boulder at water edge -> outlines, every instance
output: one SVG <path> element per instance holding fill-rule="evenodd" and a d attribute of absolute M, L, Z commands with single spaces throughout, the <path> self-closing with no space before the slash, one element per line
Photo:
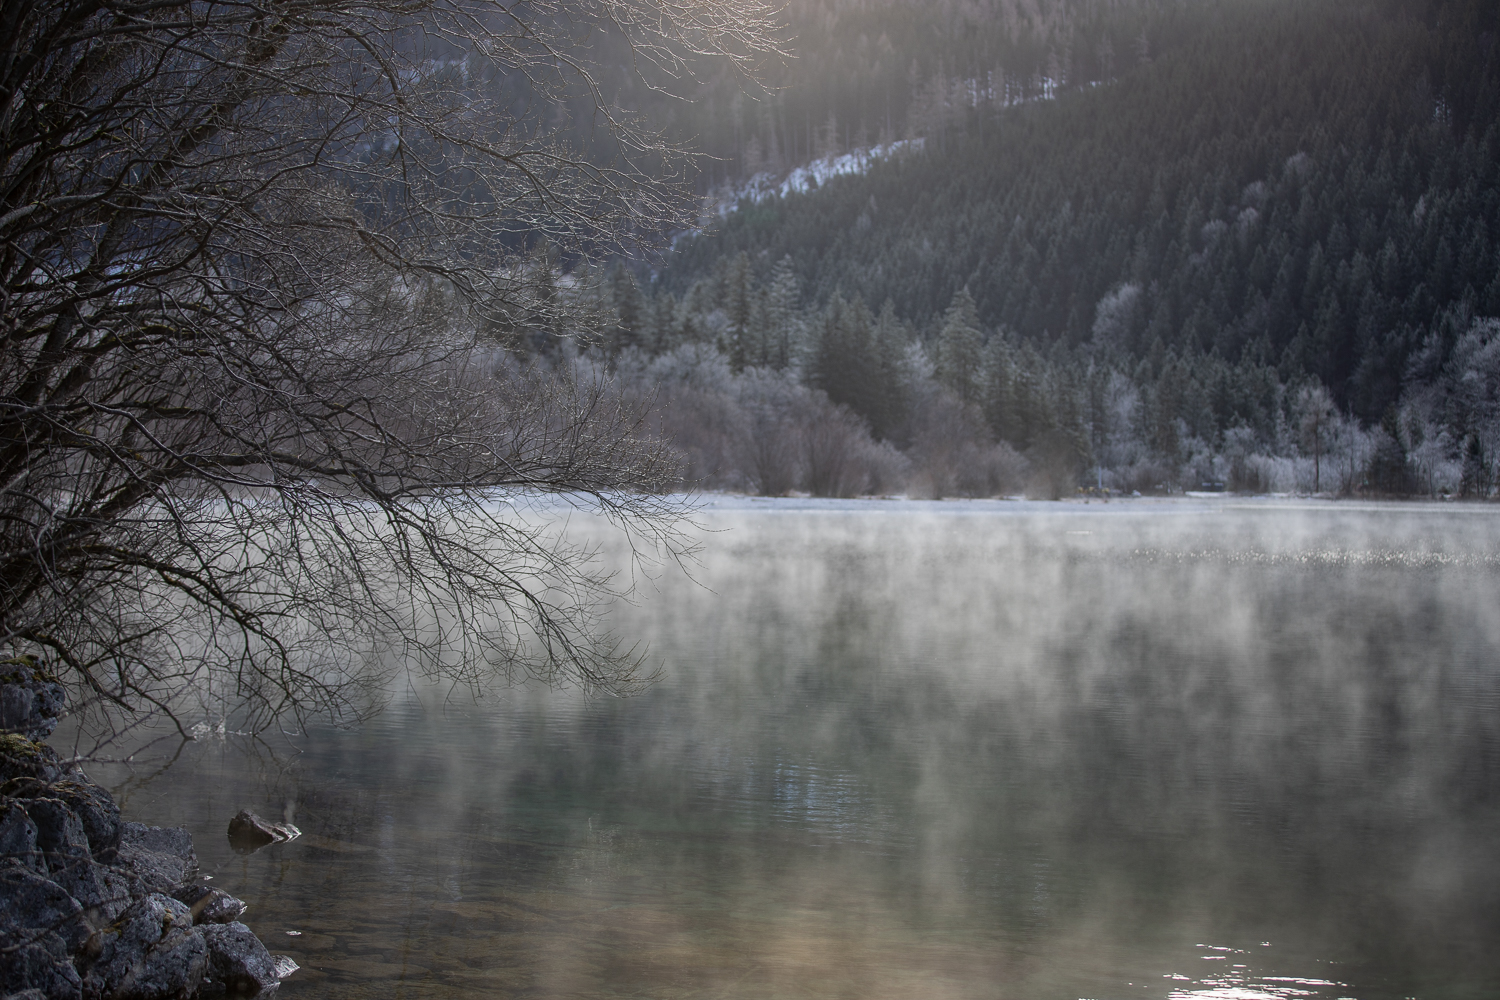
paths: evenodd
<path fill-rule="evenodd" d="M 188 831 L 123 821 L 111 794 L 35 738 L 51 732 L 62 709 L 61 689 L 29 661 L 0 663 L 0 720 L 14 732 L 0 733 L 0 996 L 8 1000 L 176 1000 L 230 993 L 250 997 L 274 988 L 297 967 L 288 959 L 271 956 L 249 928 L 237 921 L 246 904 L 197 880 L 197 858 Z"/>

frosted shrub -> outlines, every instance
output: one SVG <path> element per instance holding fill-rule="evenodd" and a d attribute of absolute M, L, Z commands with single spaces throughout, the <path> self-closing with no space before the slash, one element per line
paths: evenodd
<path fill-rule="evenodd" d="M 1006 496 L 1020 494 L 1025 490 L 1031 475 L 1031 463 L 1007 442 L 974 448 L 964 465 L 958 483 L 958 491 L 963 495 L 981 497 Z"/>
<path fill-rule="evenodd" d="M 864 455 L 871 442 L 863 423 L 845 409 L 829 402 L 824 394 L 817 391 L 809 401 L 802 433 L 805 486 L 814 496 L 851 497 L 864 494 L 867 490 L 871 474 Z"/>
<path fill-rule="evenodd" d="M 750 368 L 736 381 L 740 407 L 745 417 L 745 433 L 741 436 L 740 467 L 756 493 L 771 496 L 785 495 L 795 488 L 803 476 L 803 427 L 800 414 L 809 407 L 809 391 L 798 383 L 791 373 Z"/>

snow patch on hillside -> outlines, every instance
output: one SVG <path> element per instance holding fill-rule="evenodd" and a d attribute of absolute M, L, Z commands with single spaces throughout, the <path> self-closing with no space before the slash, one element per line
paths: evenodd
<path fill-rule="evenodd" d="M 925 140 L 916 138 L 878 145 L 841 154 L 827 156 L 795 168 L 783 177 L 767 172 L 761 172 L 740 183 L 722 185 L 707 196 L 708 210 L 722 218 L 735 211 L 743 200 L 757 204 L 772 196 L 786 197 L 794 193 L 804 193 L 822 186 L 836 176 L 864 174 L 873 164 L 907 153 L 920 152 Z"/>
<path fill-rule="evenodd" d="M 760 172 L 746 180 L 724 183 L 704 195 L 696 226 L 673 235 L 674 248 L 681 239 L 696 236 L 717 219 L 723 219 L 738 210 L 742 202 L 758 204 L 774 196 L 784 198 L 818 189 L 835 177 L 865 174 L 877 162 L 923 151 L 925 139 L 911 138 L 820 158 L 783 174 Z M 1061 81 L 1043 75 L 1023 81 L 992 73 L 983 78 L 937 80 L 925 98 L 922 114 L 930 118 L 950 117 L 973 108 L 1003 109 L 1031 103 L 1055 100 L 1063 88 Z M 1091 81 L 1085 86 L 1096 87 L 1107 81 Z"/>

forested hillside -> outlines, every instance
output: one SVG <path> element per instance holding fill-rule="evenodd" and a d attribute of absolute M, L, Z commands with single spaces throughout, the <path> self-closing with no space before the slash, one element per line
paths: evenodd
<path fill-rule="evenodd" d="M 806 193 L 744 202 L 701 234 L 684 236 L 656 273 L 619 271 L 608 284 L 618 335 L 598 350 L 660 356 L 686 345 L 715 346 L 729 371 L 785 371 L 860 417 L 870 434 L 919 464 L 933 433 L 914 401 L 938 394 L 955 405 L 978 448 L 1006 447 L 1050 481 L 1115 478 L 1118 486 L 1174 488 L 1204 480 L 1253 487 L 1490 492 L 1500 424 L 1500 345 L 1494 345 L 1500 308 L 1500 90 L 1495 5 L 1473 1 L 1347 4 L 1330 0 L 1205 0 L 1193 4 L 1059 4 L 1021 26 L 1014 5 L 949 5 L 924 22 L 910 4 L 822 4 L 826 35 L 800 39 L 827 78 L 828 129 L 798 138 L 776 115 L 800 98 L 796 89 L 758 107 L 760 127 L 741 140 L 740 175 L 881 138 L 923 138 L 926 146 Z M 878 83 L 904 62 L 907 84 L 886 120 Z"/>
<path fill-rule="evenodd" d="M 785 8 L 789 58 L 766 65 L 753 86 L 726 74 L 706 81 L 689 95 L 692 101 L 651 103 L 649 114 L 709 156 L 697 181 L 703 189 L 725 179 L 786 170 L 816 157 L 897 139 L 923 135 L 941 141 L 966 129 L 969 112 L 986 111 L 1116 77 L 1177 42 L 1160 24 L 1183 0 L 791 0 Z"/>

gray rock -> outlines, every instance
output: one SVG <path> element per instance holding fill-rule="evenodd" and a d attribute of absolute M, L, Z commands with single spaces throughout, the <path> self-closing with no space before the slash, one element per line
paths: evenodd
<path fill-rule="evenodd" d="M 115 923 L 93 934 L 82 951 L 88 963 L 83 990 L 88 997 L 107 997 L 113 1000 L 164 1000 L 190 997 L 201 986 L 208 959 L 208 946 L 201 932 L 192 927 L 192 917 L 187 906 L 162 894 L 154 893 L 130 905 Z"/>
<path fill-rule="evenodd" d="M 66 707 L 65 691 L 57 680 L 44 672 L 35 657 L 26 656 L 0 662 L 0 730 L 17 733 L 34 740 L 44 738 L 52 732 Z"/>
<path fill-rule="evenodd" d="M 0 939 L 8 945 L 21 944 L 16 950 L 0 951 L 0 994 L 40 988 L 46 997 L 75 998 L 80 997 L 81 981 L 69 957 L 88 939 L 89 931 L 79 905 L 61 886 L 29 869 L 19 859 L 6 859 L 0 866 Z"/>
<path fill-rule="evenodd" d="M 76 900 L 84 910 L 84 916 L 90 923 L 107 922 L 119 914 L 129 902 L 128 882 L 122 900 L 111 899 L 115 895 L 105 877 L 106 869 L 89 859 L 76 861 L 69 866 L 53 872 L 50 877 Z"/>
<path fill-rule="evenodd" d="M 289 957 L 272 957 L 244 924 L 234 922 L 246 905 L 218 889 L 186 884 L 197 871 L 197 857 L 187 830 L 123 823 L 111 795 L 37 739 L 51 732 L 64 707 L 62 687 L 38 669 L 34 658 L 0 662 L 0 996 L 8 1000 L 189 1000 L 208 988 L 254 994 L 273 988 L 297 967 Z M 300 832 L 287 824 L 264 824 L 274 842 L 293 838 Z M 215 976 L 206 981 L 211 955 Z"/>
<path fill-rule="evenodd" d="M 64 954 L 60 956 L 55 951 L 40 943 L 32 943 L 0 957 L 0 990 L 11 991 L 10 1000 L 20 997 L 40 996 L 44 1000 L 80 1000 L 82 993 L 82 979 Z"/>
<path fill-rule="evenodd" d="M 40 875 L 46 875 L 46 867 L 36 842 L 37 830 L 35 825 L 19 802 L 9 799 L 0 800 L 0 857 L 16 860 L 29 869 Z"/>
<path fill-rule="evenodd" d="M 204 977 L 208 953 L 202 932 L 192 928 L 178 928 L 167 933 L 114 989 L 110 1000 L 185 1000 L 197 993 Z"/>
<path fill-rule="evenodd" d="M 96 860 L 107 861 L 111 859 L 119 843 L 121 832 L 120 812 L 109 791 L 80 777 L 76 779 L 65 779 L 51 784 L 46 794 L 67 804 L 79 818 L 89 843 L 90 850 Z"/>
<path fill-rule="evenodd" d="M 239 853 L 251 853 L 270 844 L 291 840 L 301 835 L 301 830 L 288 823 L 270 823 L 249 810 L 242 810 L 231 819 L 228 828 L 228 838 L 232 849 Z"/>
<path fill-rule="evenodd" d="M 276 961 L 252 931 L 242 923 L 232 922 L 227 924 L 211 925 L 201 928 L 209 947 L 208 978 L 231 993 L 254 995 L 278 985 L 281 978 Z"/>
<path fill-rule="evenodd" d="M 151 892 L 168 892 L 186 882 L 197 869 L 197 860 L 190 834 L 183 828 L 148 827 L 138 823 L 127 822 L 120 824 L 120 839 L 116 854 L 116 865 L 129 871 Z"/>
<path fill-rule="evenodd" d="M 84 921 L 81 906 L 57 883 L 28 869 L 19 860 L 7 859 L 0 863 L 0 931 L 7 935 L 19 935 L 29 929 L 41 929 L 59 936 L 69 952 L 76 950 L 89 937 L 90 929 Z"/>
<path fill-rule="evenodd" d="M 82 904 L 91 920 L 108 922 L 118 915 L 129 902 L 129 878 L 98 865 L 96 857 L 114 858 L 114 844 L 118 839 L 118 811 L 107 791 L 84 780 L 69 779 L 25 788 L 31 795 L 19 800 L 5 800 L 20 808 L 7 809 L 0 817 L 0 843 L 16 842 L 5 848 L 5 853 L 20 856 L 26 849 L 26 830 L 12 814 L 23 810 L 34 830 L 30 856 L 40 862 L 39 873 L 48 874 Z M 95 850 L 96 844 L 107 845 L 102 851 Z"/>
<path fill-rule="evenodd" d="M 49 876 L 82 905 L 91 920 L 106 922 L 113 920 L 128 905 L 130 893 L 127 877 L 104 868 L 93 859 L 81 820 L 63 801 L 51 798 L 31 798 L 20 802 L 37 829 L 36 840 Z"/>
<path fill-rule="evenodd" d="M 117 870 L 101 866 L 100 873 L 101 897 L 87 900 L 75 896 L 84 907 L 92 922 L 97 925 L 114 921 L 133 901 L 132 885 L 127 875 Z"/>
<path fill-rule="evenodd" d="M 21 799 L 21 804 L 37 829 L 36 839 L 49 871 L 58 872 L 76 867 L 85 860 L 93 860 L 88 839 L 79 817 L 61 800 L 47 797 Z"/>
<path fill-rule="evenodd" d="M 219 889 L 200 884 L 181 886 L 169 895 L 188 906 L 193 914 L 195 925 L 228 923 L 236 920 L 247 910 L 247 904 Z"/>
<path fill-rule="evenodd" d="M 284 955 L 273 955 L 272 957 L 275 964 L 276 973 L 279 979 L 283 980 L 287 978 L 292 974 L 299 970 L 300 966 L 290 956 Z"/>
<path fill-rule="evenodd" d="M 183 827 L 154 827 L 132 822 L 121 823 L 121 847 L 170 855 L 196 866 L 196 857 L 190 833 Z"/>

